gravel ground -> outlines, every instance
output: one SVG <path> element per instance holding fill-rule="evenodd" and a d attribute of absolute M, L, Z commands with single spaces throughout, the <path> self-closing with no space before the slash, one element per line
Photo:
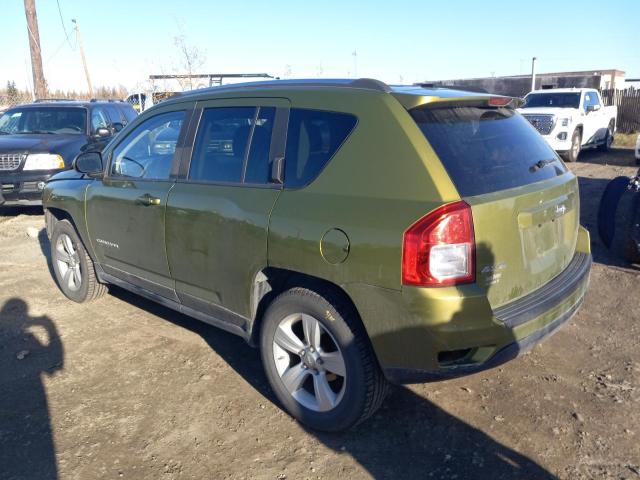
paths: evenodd
<path fill-rule="evenodd" d="M 397 388 L 371 420 L 344 434 L 319 434 L 306 430 L 280 410 L 268 388 L 257 353 L 235 337 L 115 288 L 104 298 L 91 305 L 76 305 L 66 300 L 53 283 L 44 253 L 49 249 L 39 209 L 3 210 L 0 215 L 0 479 L 176 479 L 457 478 L 531 479 L 552 478 L 640 478 L 640 315 L 637 302 L 640 285 L 640 270 L 624 264 L 618 256 L 603 249 L 595 234 L 595 213 L 601 193 L 609 178 L 634 172 L 632 151 L 619 149 L 606 154 L 585 151 L 572 169 L 580 176 L 583 222 L 591 231 L 595 262 L 589 294 L 580 312 L 561 331 L 528 354 L 498 369 L 451 381 Z"/>

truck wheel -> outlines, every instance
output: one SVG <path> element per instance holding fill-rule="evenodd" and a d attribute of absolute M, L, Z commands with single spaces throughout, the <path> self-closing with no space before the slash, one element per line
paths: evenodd
<path fill-rule="evenodd" d="M 262 326 L 260 343 L 262 360 L 266 375 L 277 398 L 289 413 L 302 423 L 313 429 L 325 431 L 341 431 L 360 423 L 374 413 L 381 404 L 388 391 L 388 385 L 378 365 L 371 346 L 356 312 L 341 298 L 329 291 L 320 294 L 310 289 L 297 287 L 279 295 L 267 309 Z"/>
<path fill-rule="evenodd" d="M 94 265 L 85 248 L 71 223 L 65 219 L 55 223 L 51 238 L 51 258 L 56 281 L 59 287 L 66 297 L 78 303 L 82 303 L 94 300 L 104 295 L 107 290 L 106 285 L 99 283 L 96 277 Z"/>
<path fill-rule="evenodd" d="M 613 120 L 611 120 L 608 126 L 605 138 L 603 142 L 599 147 L 599 150 L 606 152 L 610 149 L 614 139 L 614 125 L 615 125 Z"/>
<path fill-rule="evenodd" d="M 576 162 L 578 158 L 581 148 L 581 132 L 576 129 L 573 133 L 571 143 L 571 149 L 568 151 L 563 153 L 563 157 L 565 161 L 570 162 Z"/>
<path fill-rule="evenodd" d="M 631 204 L 631 209 L 629 213 L 629 218 L 625 235 L 625 256 L 626 260 L 633 264 L 640 264 L 640 194 L 636 193 Z"/>

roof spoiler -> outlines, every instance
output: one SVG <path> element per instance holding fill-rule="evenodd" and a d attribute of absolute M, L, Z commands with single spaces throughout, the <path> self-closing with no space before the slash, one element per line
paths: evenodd
<path fill-rule="evenodd" d="M 423 101 L 417 101 L 412 105 L 407 105 L 404 107 L 408 109 L 417 108 L 449 108 L 462 106 L 477 107 L 484 107 L 507 108 L 514 109 L 520 107 L 524 102 L 523 98 L 497 95 L 465 95 L 467 96 L 441 97 L 417 97 Z"/>

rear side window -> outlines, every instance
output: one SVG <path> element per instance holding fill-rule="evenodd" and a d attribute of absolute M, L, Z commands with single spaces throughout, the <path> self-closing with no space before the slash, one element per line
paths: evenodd
<path fill-rule="evenodd" d="M 449 108 L 419 108 L 409 111 L 424 134 L 444 166 L 461 196 L 471 196 L 484 194 L 521 186 L 548 179 L 566 173 L 566 168 L 557 155 L 545 141 L 526 120 L 512 109 L 483 107 L 460 106 Z"/>
<path fill-rule="evenodd" d="M 189 180 L 206 182 L 245 183 L 268 183 L 270 175 L 270 148 L 275 112 L 273 107 L 222 107 L 205 109 L 200 122 L 192 156 L 189 174 Z"/>
<path fill-rule="evenodd" d="M 357 123 L 357 118 L 349 114 L 316 110 L 302 109 L 292 109 L 290 113 L 286 147 L 285 187 L 301 187 L 307 185 L 315 179 L 346 139 Z"/>
<path fill-rule="evenodd" d="M 243 165 L 252 122 L 255 115 L 255 107 L 208 108 L 203 112 L 195 143 L 190 166 L 189 179 L 197 181 L 241 183 Z"/>
<path fill-rule="evenodd" d="M 271 168 L 270 149 L 275 113 L 275 107 L 260 107 L 257 115 L 254 129 L 251 135 L 249 151 L 244 174 L 244 183 L 264 184 L 269 183 L 271 175 Z"/>

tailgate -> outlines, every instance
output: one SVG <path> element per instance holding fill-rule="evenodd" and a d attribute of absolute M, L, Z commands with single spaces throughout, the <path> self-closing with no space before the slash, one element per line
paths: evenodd
<path fill-rule="evenodd" d="M 471 205 L 473 213 L 476 245 L 476 268 L 478 284 L 486 289 L 490 304 L 495 308 L 519 298 L 539 288 L 562 272 L 572 260 L 576 246 L 579 222 L 579 197 L 576 177 L 568 173 L 553 179 L 527 186 L 465 199 Z"/>
<path fill-rule="evenodd" d="M 579 200 L 577 179 L 527 120 L 508 106 L 493 106 L 498 102 L 464 99 L 454 102 L 427 104 L 411 109 L 410 113 L 447 171 L 459 194 L 472 207 L 476 249 L 476 280 L 480 286 L 485 288 L 492 307 L 496 308 L 521 297 L 541 287 L 563 271 L 572 260 L 576 247 L 579 223 Z"/>

